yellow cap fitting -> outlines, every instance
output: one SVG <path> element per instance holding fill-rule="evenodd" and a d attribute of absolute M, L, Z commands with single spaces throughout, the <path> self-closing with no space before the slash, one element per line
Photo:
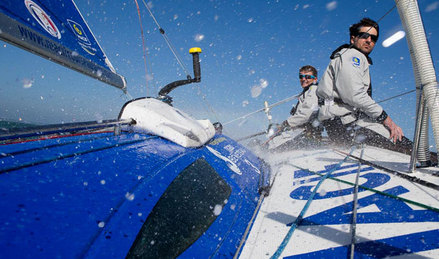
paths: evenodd
<path fill-rule="evenodd" d="M 195 53 L 201 53 L 202 52 L 201 48 L 197 47 L 194 47 L 190 49 L 189 52 L 190 54 Z"/>

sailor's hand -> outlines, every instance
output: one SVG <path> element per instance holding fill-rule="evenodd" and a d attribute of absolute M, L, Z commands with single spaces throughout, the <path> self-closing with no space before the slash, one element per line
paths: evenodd
<path fill-rule="evenodd" d="M 267 130 L 267 136 L 269 137 L 268 140 L 263 143 L 262 146 L 265 146 L 272 140 L 276 137 L 280 135 L 284 130 L 289 129 L 290 129 L 290 127 L 287 121 L 285 121 L 280 124 L 270 124 Z"/>
<path fill-rule="evenodd" d="M 290 130 L 291 128 L 287 120 L 286 120 L 282 122 L 280 126 L 280 129 L 281 131 Z"/>
<path fill-rule="evenodd" d="M 284 131 L 288 129 L 289 129 L 289 125 L 287 121 L 285 121 L 280 124 L 270 124 L 267 130 L 268 134 L 268 136 L 276 136 L 283 132 Z"/>
<path fill-rule="evenodd" d="M 390 139 L 392 139 L 395 144 L 397 140 L 401 141 L 403 136 L 404 136 L 402 129 L 397 125 L 396 125 L 390 117 L 389 115 L 383 122 L 383 125 L 390 130 Z"/>
<path fill-rule="evenodd" d="M 282 131 L 281 126 L 280 124 L 270 124 L 267 130 L 267 133 L 268 137 L 276 136 L 277 135 Z"/>

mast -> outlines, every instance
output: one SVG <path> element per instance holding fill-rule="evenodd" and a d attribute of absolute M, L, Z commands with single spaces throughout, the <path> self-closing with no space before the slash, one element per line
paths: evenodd
<path fill-rule="evenodd" d="M 435 71 L 430 51 L 420 13 L 417 0 L 395 0 L 402 23 L 406 32 L 409 49 L 413 66 L 417 91 L 417 115 L 413 149 L 410 168 L 413 173 L 415 166 L 416 157 L 422 166 L 427 166 L 431 165 L 429 148 L 428 143 L 428 117 L 431 118 L 436 147 L 439 147 L 439 99 L 438 84 L 436 78 Z"/>

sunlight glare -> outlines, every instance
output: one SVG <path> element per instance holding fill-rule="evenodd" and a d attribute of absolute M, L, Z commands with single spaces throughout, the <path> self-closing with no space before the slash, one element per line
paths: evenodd
<path fill-rule="evenodd" d="M 403 31 L 399 31 L 397 32 L 385 40 L 383 41 L 382 46 L 386 48 L 389 47 L 398 41 L 405 37 L 405 32 Z"/>

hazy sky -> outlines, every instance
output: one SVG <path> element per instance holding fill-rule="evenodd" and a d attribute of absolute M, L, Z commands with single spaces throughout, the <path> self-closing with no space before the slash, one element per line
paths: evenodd
<path fill-rule="evenodd" d="M 383 18 L 395 3 L 389 0 L 361 1 L 294 1 L 290 0 L 266 1 L 148 1 L 147 3 L 192 75 L 192 58 L 188 52 L 189 48 L 196 46 L 202 49 L 201 59 L 202 83 L 183 86 L 173 91 L 174 106 L 200 119 L 208 118 L 212 121 L 227 122 L 263 107 L 264 100 L 273 103 L 301 92 L 297 70 L 306 63 L 315 66 L 321 76 L 328 64 L 331 52 L 349 39 L 348 26 L 365 16 L 380 21 L 380 39 L 371 56 L 375 64 L 371 68 L 374 99 L 381 100 L 415 88 L 412 67 L 405 37 L 388 47 L 382 46 L 383 40 L 403 30 L 396 8 Z M 2 41 L 0 47 L 0 118 L 31 123 L 55 123 L 90 120 L 115 119 L 125 101 L 130 98 L 117 89 L 28 53 Z M 118 1 L 76 0 L 76 4 L 110 60 L 119 73 L 127 77 L 129 94 L 133 97 L 156 96 L 159 88 L 172 81 L 185 79 L 185 75 L 173 57 L 142 1 L 138 0 L 140 7 L 147 48 L 147 77 L 144 68 L 139 19 L 134 1 Z M 401 126 L 408 137 L 413 138 L 415 110 L 415 92 L 381 104 L 387 112 Z M 420 0 L 419 4 L 436 69 L 439 61 L 439 0 Z M 232 137 L 240 137 L 264 130 L 267 126 L 267 118 L 262 112 L 247 119 L 224 125 L 225 132 Z M 273 121 L 280 122 L 287 118 L 289 111 L 296 100 L 272 109 Z"/>

